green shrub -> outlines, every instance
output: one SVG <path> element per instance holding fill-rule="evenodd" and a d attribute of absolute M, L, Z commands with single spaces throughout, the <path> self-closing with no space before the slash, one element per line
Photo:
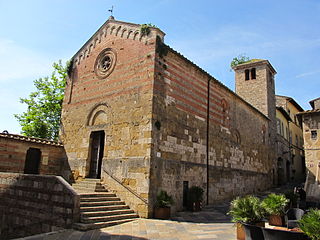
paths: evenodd
<path fill-rule="evenodd" d="M 169 207 L 174 203 L 174 202 L 171 196 L 165 191 L 161 190 L 158 194 L 157 196 L 156 207 L 164 208 Z"/>
<path fill-rule="evenodd" d="M 278 215 L 280 216 L 284 214 L 286 207 L 289 201 L 290 200 L 286 198 L 285 195 L 281 194 L 277 195 L 278 194 L 271 193 L 262 201 L 261 206 L 265 209 L 266 213 L 270 214 L 271 215 Z"/>
<path fill-rule="evenodd" d="M 299 219 L 299 226 L 302 231 L 309 237 L 313 240 L 320 240 L 320 210 L 315 209 L 311 209 L 310 212 L 304 215 L 300 221 Z"/>
<path fill-rule="evenodd" d="M 232 216 L 232 221 L 235 222 L 242 222 L 247 223 L 254 224 L 261 221 L 265 216 L 265 212 L 261 205 L 261 201 L 256 197 L 249 195 L 250 196 L 241 197 L 243 198 L 238 197 L 231 202 L 230 210 L 227 214 Z"/>

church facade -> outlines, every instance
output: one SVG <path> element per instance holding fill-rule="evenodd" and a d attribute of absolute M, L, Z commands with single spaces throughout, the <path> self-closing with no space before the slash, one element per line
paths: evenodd
<path fill-rule="evenodd" d="M 203 70 L 164 43 L 164 34 L 160 29 L 145 25 L 134 24 L 118 21 L 111 17 L 84 45 L 73 57 L 63 103 L 61 137 L 74 178 L 100 178 L 143 218 L 152 216 L 157 193 L 161 190 L 167 191 L 175 200 L 173 211 L 182 210 L 186 205 L 186 193 L 191 186 L 198 186 L 204 189 L 205 203 L 212 204 L 216 202 L 268 188 L 277 182 L 277 165 L 275 148 L 276 128 L 274 75 L 277 73 L 267 60 L 256 59 L 235 67 L 236 92 L 234 92 Z"/>

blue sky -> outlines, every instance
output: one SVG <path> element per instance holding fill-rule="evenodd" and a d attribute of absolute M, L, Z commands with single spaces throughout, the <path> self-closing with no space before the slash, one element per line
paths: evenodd
<path fill-rule="evenodd" d="M 201 67 L 230 88 L 234 90 L 234 73 L 230 71 L 230 62 L 232 58 L 243 53 L 252 58 L 268 59 L 277 71 L 276 80 L 276 93 L 293 97 L 304 109 L 310 109 L 308 101 L 320 96 L 320 0 L 271 0 L 267 1 L 257 0 L 230 0 L 226 1 L 210 0 L 195 1 L 183 0 L 165 0 L 161 1 L 131 0 L 19 0 L 11 1 L 0 0 L 0 106 L 0 131 L 7 130 L 11 133 L 20 133 L 20 126 L 12 115 L 23 111 L 27 108 L 19 102 L 19 97 L 26 97 L 34 89 L 32 80 L 49 75 L 52 71 L 52 63 L 61 59 L 65 61 L 71 58 L 77 51 L 106 20 L 109 16 L 108 10 L 113 4 L 115 19 L 136 23 L 153 23 L 166 33 L 165 42 Z"/>

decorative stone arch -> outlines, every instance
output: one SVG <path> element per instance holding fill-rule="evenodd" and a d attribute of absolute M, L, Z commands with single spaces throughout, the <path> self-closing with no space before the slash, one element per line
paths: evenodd
<path fill-rule="evenodd" d="M 94 43 L 91 43 L 89 47 L 88 54 L 89 55 L 92 51 L 94 47 Z"/>
<path fill-rule="evenodd" d="M 104 36 L 105 38 L 108 34 L 109 25 L 108 27 L 107 25 L 104 29 Z"/>
<path fill-rule="evenodd" d="M 121 28 L 121 26 L 118 26 L 117 31 L 116 29 L 116 34 L 114 35 L 118 36 L 118 34 Z"/>
<path fill-rule="evenodd" d="M 221 100 L 222 114 L 222 124 L 225 125 L 226 125 L 228 118 L 229 108 L 229 104 L 224 98 Z"/>
<path fill-rule="evenodd" d="M 90 112 L 87 119 L 87 126 L 90 126 L 103 125 L 107 123 L 107 118 L 109 110 L 110 107 L 105 103 L 101 103 L 93 107 L 93 108 Z"/>
<path fill-rule="evenodd" d="M 123 38 L 125 34 L 125 33 L 127 30 L 125 27 L 122 31 L 121 38 Z"/>
<path fill-rule="evenodd" d="M 112 26 L 110 30 L 110 34 L 111 36 L 116 28 L 116 26 Z"/>
<path fill-rule="evenodd" d="M 137 40 L 136 39 L 139 34 L 139 31 L 135 31 L 133 36 L 133 40 Z"/>
<path fill-rule="evenodd" d="M 130 38 L 133 33 L 133 30 L 129 30 L 128 32 L 127 39 L 131 39 Z"/>
<path fill-rule="evenodd" d="M 240 133 L 237 129 L 233 129 L 232 132 L 232 140 L 236 145 L 240 145 L 241 143 L 241 137 Z"/>

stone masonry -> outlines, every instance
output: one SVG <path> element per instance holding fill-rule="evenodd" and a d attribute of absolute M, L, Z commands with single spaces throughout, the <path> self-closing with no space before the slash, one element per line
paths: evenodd
<path fill-rule="evenodd" d="M 63 104 L 61 136 L 71 169 L 75 177 L 89 177 L 92 166 L 91 161 L 94 151 L 94 133 L 104 132 L 101 178 L 128 204 L 143 217 L 152 217 L 157 192 L 163 189 L 175 198 L 173 211 L 182 210 L 184 203 L 183 195 L 185 187 L 200 186 L 205 190 L 205 201 L 209 204 L 267 188 L 272 185 L 275 165 L 275 155 L 273 146 L 275 110 L 274 84 L 269 78 L 268 71 L 275 74 L 271 65 L 266 59 L 253 64 L 257 69 L 257 79 L 251 82 L 250 88 L 259 89 L 261 84 L 267 85 L 267 90 L 257 94 L 261 107 L 236 94 L 203 70 L 164 43 L 164 33 L 157 28 L 116 21 L 111 17 L 88 41 L 74 56 Z M 235 69 L 237 86 L 241 80 L 242 72 Z"/>

